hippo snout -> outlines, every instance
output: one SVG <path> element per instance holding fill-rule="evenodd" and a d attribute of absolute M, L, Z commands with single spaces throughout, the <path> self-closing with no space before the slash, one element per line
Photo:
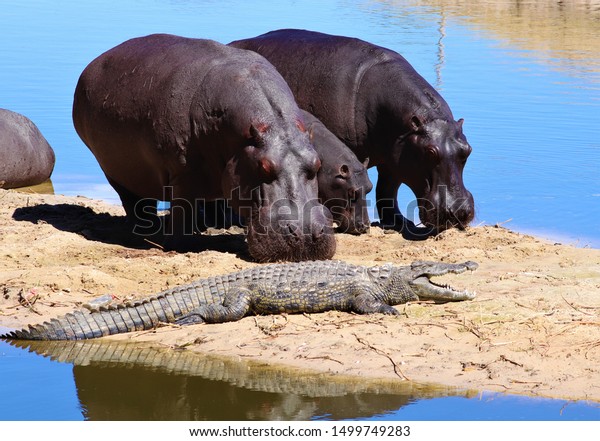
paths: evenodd
<path fill-rule="evenodd" d="M 338 224 L 337 233 L 345 233 L 349 234 L 360 235 L 368 232 L 370 228 L 370 223 L 368 220 L 368 216 L 366 222 L 361 219 L 358 219 L 358 216 L 351 212 L 347 212 L 344 216 L 337 216 L 336 221 Z"/>
<path fill-rule="evenodd" d="M 464 190 L 459 197 L 452 197 L 446 193 L 443 198 L 419 199 L 419 216 L 423 224 L 430 228 L 434 228 L 439 232 L 451 228 L 465 229 L 470 223 L 474 219 L 475 213 L 473 196 L 468 190 Z"/>
<path fill-rule="evenodd" d="M 460 229 L 465 229 L 468 225 L 474 218 L 475 213 L 474 210 L 473 196 L 469 193 L 470 197 L 467 202 L 462 204 L 455 209 L 450 211 L 449 221 L 452 227 L 456 227 Z"/>
<path fill-rule="evenodd" d="M 300 211 L 290 210 L 286 216 L 274 212 L 270 207 L 264 207 L 254 213 L 248 225 L 248 241 L 249 251 L 253 258 L 262 262 L 286 261 L 321 260 L 329 259 L 334 255 L 336 246 L 331 217 L 327 209 L 320 204 L 316 204 L 307 213 L 305 209 Z M 294 215 L 298 213 L 298 218 Z"/>

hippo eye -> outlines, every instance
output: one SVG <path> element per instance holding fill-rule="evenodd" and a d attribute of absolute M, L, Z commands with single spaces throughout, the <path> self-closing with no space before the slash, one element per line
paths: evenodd
<path fill-rule="evenodd" d="M 316 158 L 316 159 L 312 164 L 312 165 L 307 166 L 306 171 L 308 180 L 313 180 L 316 176 L 322 165 L 320 158 Z"/>
<path fill-rule="evenodd" d="M 274 162 L 269 159 L 265 158 L 261 158 L 258 162 L 258 169 L 259 173 L 263 179 L 270 182 L 276 179 L 276 168 Z"/>
<path fill-rule="evenodd" d="M 306 128 L 304 124 L 301 120 L 298 119 L 294 122 L 296 122 L 296 125 L 299 130 L 304 133 L 305 131 L 306 133 Z"/>
<path fill-rule="evenodd" d="M 430 144 L 425 147 L 425 153 L 427 157 L 430 161 L 434 163 L 438 163 L 440 160 L 440 155 L 438 147 L 436 145 Z"/>

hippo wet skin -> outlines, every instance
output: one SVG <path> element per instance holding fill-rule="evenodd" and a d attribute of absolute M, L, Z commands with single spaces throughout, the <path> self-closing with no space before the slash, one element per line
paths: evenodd
<path fill-rule="evenodd" d="M 55 153 L 36 125 L 28 118 L 18 113 L 4 109 L 0 109 L 0 188 L 17 188 L 40 184 L 49 179 L 52 173 L 55 163 Z"/>
<path fill-rule="evenodd" d="M 369 165 L 377 167 L 379 177 L 376 186 L 377 211 L 383 225 L 401 229 L 414 226 L 400 214 L 397 201 L 397 190 L 402 183 L 408 185 L 417 197 L 420 219 L 428 228 L 440 231 L 449 227 L 463 228 L 471 222 L 474 216 L 474 203 L 472 195 L 464 186 L 462 173 L 471 149 L 462 131 L 463 120 L 455 121 L 447 103 L 412 67 L 402 56 L 395 52 L 358 39 L 331 35 L 308 31 L 288 29 L 275 31 L 253 38 L 231 42 L 231 46 L 256 51 L 269 60 L 283 76 L 292 90 L 299 106 L 316 116 L 344 143 L 354 151 L 360 160 L 370 157 Z"/>
<path fill-rule="evenodd" d="M 129 40 L 99 56 L 85 68 L 76 87 L 73 108 L 73 120 L 76 131 L 95 156 L 109 181 L 119 195 L 129 220 L 135 223 L 134 234 L 154 234 L 157 227 L 156 210 L 157 199 L 171 202 L 170 214 L 164 227 L 165 247 L 169 249 L 186 249 L 195 224 L 196 201 L 226 198 L 234 210 L 248 221 L 248 251 L 257 261 L 328 259 L 335 253 L 335 245 L 330 214 L 318 201 L 316 174 L 320 166 L 320 161 L 309 140 L 300 111 L 287 84 L 270 63 L 256 53 L 233 48 L 211 41 L 159 34 Z"/>

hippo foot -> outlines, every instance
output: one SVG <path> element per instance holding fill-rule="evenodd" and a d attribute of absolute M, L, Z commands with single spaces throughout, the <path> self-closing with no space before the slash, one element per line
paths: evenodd
<path fill-rule="evenodd" d="M 163 242 L 163 251 L 175 251 L 180 253 L 201 251 L 202 249 L 197 242 L 194 237 L 189 235 L 185 236 L 171 235 L 165 235 Z"/>
<path fill-rule="evenodd" d="M 411 221 L 398 213 L 394 217 L 393 219 L 383 219 L 379 222 L 372 223 L 372 226 L 378 226 L 385 230 L 393 230 L 401 233 L 404 239 L 413 241 L 424 240 L 436 234 L 436 230 L 434 228 L 426 227 L 420 227 L 416 225 Z"/>

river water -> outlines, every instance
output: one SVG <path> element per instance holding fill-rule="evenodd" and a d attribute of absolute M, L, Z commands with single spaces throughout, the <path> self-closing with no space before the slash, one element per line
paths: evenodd
<path fill-rule="evenodd" d="M 293 27 L 357 37 L 401 52 L 425 78 L 441 92 L 457 118 L 465 118 L 465 132 L 474 149 L 465 170 L 465 183 L 475 197 L 477 216 L 474 224 L 503 224 L 518 231 L 534 233 L 557 241 L 600 248 L 600 39 L 600 1 L 586 0 L 566 2 L 501 0 L 472 2 L 467 0 L 331 1 L 152 0 L 24 1 L 3 0 L 0 12 L 0 107 L 23 113 L 34 121 L 56 151 L 57 161 L 52 180 L 56 193 L 93 197 L 119 203 L 92 155 L 78 138 L 71 123 L 72 96 L 79 74 L 94 57 L 129 38 L 157 32 L 212 39 L 225 43 L 280 28 Z M 537 409 L 548 418 L 563 418 L 562 403 L 543 404 L 503 397 L 422 399 L 411 397 L 407 406 L 393 400 L 368 414 L 369 418 L 390 417 L 409 417 L 426 418 L 421 406 L 437 406 L 453 419 L 453 409 L 474 406 L 473 419 L 520 417 L 521 413 L 485 412 L 491 408 L 471 403 L 507 403 L 505 409 L 522 409 L 518 403 L 525 403 L 525 418 L 542 419 Z M 82 409 L 82 393 L 72 375 L 73 365 L 54 363 L 0 342 L 0 397 L 6 397 L 6 368 L 21 359 L 35 378 L 45 366 L 59 365 L 64 382 L 50 381 L 56 387 L 47 393 L 58 397 L 68 410 L 52 405 L 50 414 L 32 412 L 32 419 L 62 419 L 95 418 Z M 311 418 L 333 416 L 336 403 L 309 405 L 315 411 L 301 414 Z M 415 218 L 411 192 L 402 188 L 399 205 L 410 218 Z M 567 407 L 583 418 L 599 417 L 595 407 Z M 31 401 L 41 389 L 37 386 L 24 393 Z M 18 418 L 17 414 L 3 413 L 0 418 Z M 281 400 L 274 398 L 269 403 L 282 407 Z M 169 414 L 149 414 L 155 418 L 167 418 Z M 260 414 L 239 411 L 239 416 Z M 214 416 L 193 414 L 200 419 Z M 371 170 L 371 178 L 376 182 L 376 172 Z M 353 417 L 368 417 L 357 412 Z"/>

